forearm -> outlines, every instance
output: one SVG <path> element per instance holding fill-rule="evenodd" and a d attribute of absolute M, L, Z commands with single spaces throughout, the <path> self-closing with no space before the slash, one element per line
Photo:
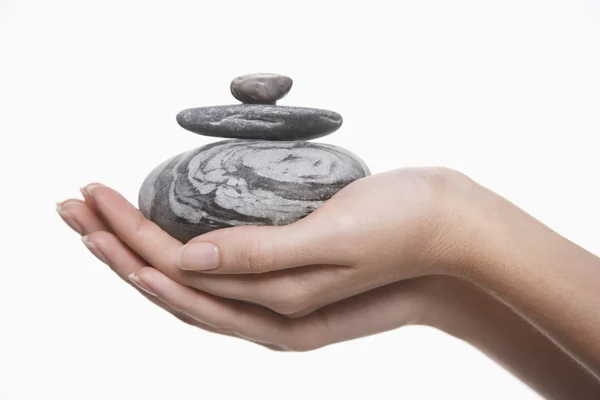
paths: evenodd
<path fill-rule="evenodd" d="M 426 292 L 429 299 L 424 323 L 435 327 L 472 345 L 496 361 L 547 399 L 583 399 L 600 397 L 600 382 L 584 368 L 539 331 L 503 303 L 471 284 L 456 278 L 442 277 L 426 278 L 428 287 Z"/>
<path fill-rule="evenodd" d="M 469 200 L 471 204 L 459 235 L 463 244 L 469 248 L 462 260 L 449 270 L 451 274 L 467 279 L 484 288 L 511 307 L 549 337 L 564 350 L 584 365 L 598 377 L 600 376 L 600 259 L 570 242 L 504 199 L 477 185 L 473 185 Z"/>

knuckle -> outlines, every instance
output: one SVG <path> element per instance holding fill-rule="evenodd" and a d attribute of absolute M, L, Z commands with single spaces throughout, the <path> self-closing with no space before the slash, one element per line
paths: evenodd
<path fill-rule="evenodd" d="M 267 286 L 265 296 L 268 296 L 269 308 L 278 313 L 286 316 L 295 314 L 303 310 L 309 306 L 311 301 L 311 297 L 309 292 L 290 278 L 273 280 L 269 286 Z"/>
<path fill-rule="evenodd" d="M 140 213 L 130 226 L 124 232 L 120 233 L 126 240 L 131 241 L 138 239 L 140 239 L 144 236 L 144 232 L 147 230 L 148 224 L 151 222 L 148 220 Z"/>
<path fill-rule="evenodd" d="M 300 319 L 305 317 L 313 312 L 315 307 L 314 307 L 308 306 L 310 307 L 301 308 L 303 309 L 288 314 L 284 314 L 283 316 L 288 319 Z"/>
<path fill-rule="evenodd" d="M 315 320 L 297 320 L 289 323 L 291 328 L 287 337 L 288 341 L 286 347 L 293 351 L 300 352 L 306 352 L 315 350 L 326 346 L 332 342 L 328 341 L 331 336 L 330 332 L 322 328 L 328 328 L 322 324 L 328 325 L 326 315 L 322 312 L 317 312 L 319 321 L 315 324 Z"/>
<path fill-rule="evenodd" d="M 250 273 L 263 273 L 272 270 L 274 263 L 273 252 L 264 241 L 256 237 L 248 236 L 244 240 L 243 250 L 238 261 L 240 265 L 244 266 Z"/>
<path fill-rule="evenodd" d="M 105 231 L 98 231 L 88 235 L 88 239 L 94 243 L 98 247 L 102 248 L 106 248 L 117 243 L 118 239 L 115 235 L 109 232 Z"/>

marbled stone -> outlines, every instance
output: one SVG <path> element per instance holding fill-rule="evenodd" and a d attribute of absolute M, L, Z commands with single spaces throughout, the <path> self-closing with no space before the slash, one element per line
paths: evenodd
<path fill-rule="evenodd" d="M 358 157 L 344 149 L 332 145 L 299 141 L 274 142 L 249 140 L 230 140 L 213 143 L 171 158 L 156 168 L 145 180 L 139 193 L 139 206 L 144 215 L 180 241 L 185 242 L 196 236 L 215 229 L 245 225 L 285 225 L 301 219 L 320 206 L 342 188 L 354 181 L 370 174 L 368 167 Z"/>
<path fill-rule="evenodd" d="M 193 108 L 181 111 L 177 116 L 177 121 L 181 127 L 188 130 L 201 135 L 228 138 L 276 140 L 308 140 L 324 136 L 333 132 L 342 125 L 343 119 L 338 113 L 326 110 L 300 107 L 293 107 L 269 105 L 231 105 L 229 106 L 220 106 Z"/>
<path fill-rule="evenodd" d="M 230 89 L 233 96 L 240 101 L 247 104 L 274 104 L 280 99 L 284 97 L 290 90 L 294 81 L 290 78 L 282 75 L 263 73 L 257 73 L 240 76 L 236 78 L 231 82 Z"/>

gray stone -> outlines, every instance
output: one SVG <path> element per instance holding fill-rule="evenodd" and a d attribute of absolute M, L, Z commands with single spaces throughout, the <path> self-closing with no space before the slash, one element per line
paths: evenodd
<path fill-rule="evenodd" d="M 274 104 L 280 99 L 284 97 L 290 90 L 293 84 L 293 80 L 286 76 L 275 74 L 259 73 L 240 76 L 236 78 L 231 82 L 230 89 L 233 96 L 241 102 L 249 104 Z"/>
<path fill-rule="evenodd" d="M 157 167 L 145 180 L 139 193 L 139 206 L 144 215 L 180 241 L 186 242 L 192 238 L 215 229 L 245 225 L 285 225 L 301 219 L 312 212 L 341 189 L 352 182 L 370 174 L 369 169 L 358 157 L 344 149 L 332 145 L 299 141 L 281 142 L 229 140 L 217 142 L 176 156 Z"/>
<path fill-rule="evenodd" d="M 201 135 L 228 138 L 276 140 L 308 140 L 324 136 L 333 132 L 342 125 L 343 119 L 338 113 L 326 110 L 309 108 L 268 105 L 231 105 L 208 107 L 194 108 L 181 111 L 177 116 L 177 121 L 181 127 L 188 130 Z"/>

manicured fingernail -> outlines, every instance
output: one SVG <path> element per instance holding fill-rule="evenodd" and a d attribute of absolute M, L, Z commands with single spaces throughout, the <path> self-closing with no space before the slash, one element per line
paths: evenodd
<path fill-rule="evenodd" d="M 157 296 L 146 283 L 141 280 L 135 273 L 131 273 L 128 277 L 131 282 L 137 287 L 141 290 L 151 295 L 156 297 Z"/>
<path fill-rule="evenodd" d="M 180 248 L 176 262 L 178 267 L 185 270 L 209 270 L 217 268 L 219 264 L 219 250 L 217 246 L 208 242 L 202 242 L 198 243 L 188 244 Z"/>
<path fill-rule="evenodd" d="M 80 234 L 84 233 L 82 228 L 79 224 L 72 216 L 68 211 L 63 209 L 63 203 L 57 203 L 56 205 L 56 209 L 59 214 L 66 224 L 72 229 L 78 233 Z"/>
<path fill-rule="evenodd" d="M 81 193 L 85 196 L 93 197 L 93 190 L 98 187 L 103 186 L 103 185 L 95 183 L 93 183 L 81 188 L 80 189 Z"/>
<path fill-rule="evenodd" d="M 95 244 L 90 241 L 89 240 L 87 235 L 82 237 L 82 241 L 90 251 L 93 254 L 101 261 L 106 264 L 108 264 L 107 258 L 106 257 Z"/>

